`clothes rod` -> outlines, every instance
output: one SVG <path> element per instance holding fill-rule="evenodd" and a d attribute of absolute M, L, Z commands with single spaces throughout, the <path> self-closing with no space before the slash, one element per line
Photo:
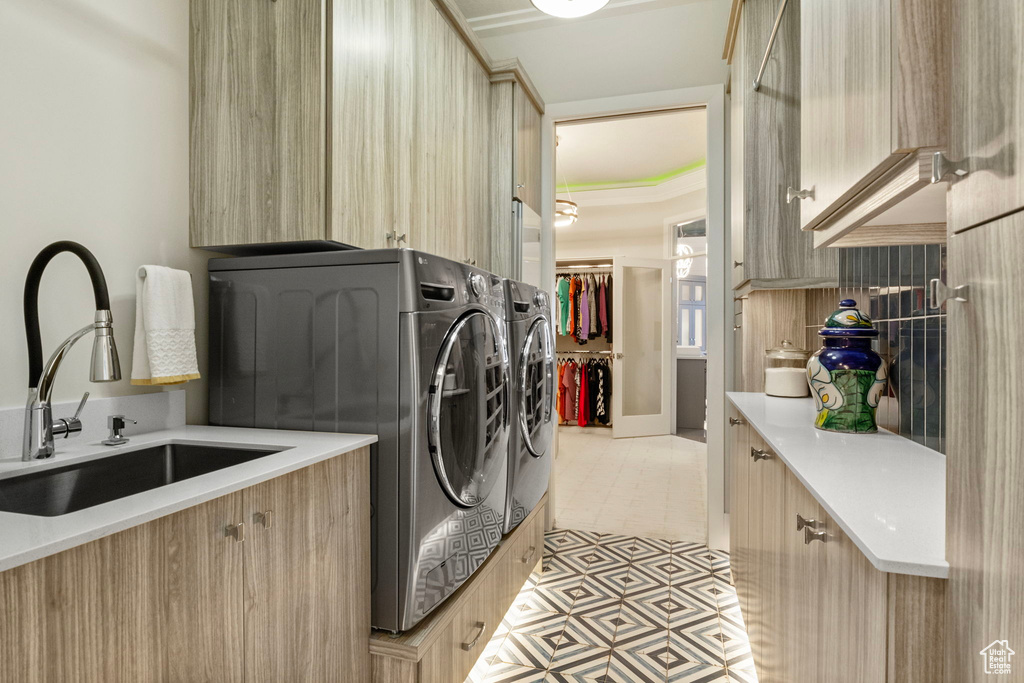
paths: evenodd
<path fill-rule="evenodd" d="M 605 355 L 611 355 L 614 353 L 611 351 L 595 351 L 591 350 L 573 351 L 565 351 L 557 350 L 555 354 L 573 354 L 580 355 L 584 354 Z"/>
<path fill-rule="evenodd" d="M 771 54 L 788 0 L 781 0 L 777 16 L 772 29 L 763 59 L 756 77 L 753 82 L 753 90 L 758 91 Z"/>

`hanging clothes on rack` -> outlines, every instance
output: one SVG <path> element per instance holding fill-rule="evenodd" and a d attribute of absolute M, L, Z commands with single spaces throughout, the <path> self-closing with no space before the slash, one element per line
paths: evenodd
<path fill-rule="evenodd" d="M 610 361 L 606 358 L 579 359 L 572 357 L 558 361 L 557 374 L 559 381 L 559 391 L 557 406 L 560 424 L 581 426 L 596 425 L 610 425 L 611 372 Z"/>
<path fill-rule="evenodd" d="M 569 281 L 565 278 L 558 278 L 558 285 L 556 289 L 559 300 L 559 314 L 557 330 L 563 336 L 567 334 L 568 317 L 569 307 Z"/>
<path fill-rule="evenodd" d="M 558 335 L 571 338 L 581 346 L 591 341 L 603 337 L 611 343 L 610 321 L 612 316 L 610 287 L 612 278 L 610 274 L 565 272 L 558 274 L 555 290 L 559 300 L 556 330 Z"/>

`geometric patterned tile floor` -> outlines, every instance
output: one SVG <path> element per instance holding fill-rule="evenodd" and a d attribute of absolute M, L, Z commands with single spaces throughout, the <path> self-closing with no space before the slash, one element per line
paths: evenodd
<path fill-rule="evenodd" d="M 748 640 L 729 571 L 728 554 L 693 543 L 558 529 L 546 534 L 543 572 L 531 576 L 478 660 L 466 683 L 667 683 L 714 682 L 757 683 Z"/>

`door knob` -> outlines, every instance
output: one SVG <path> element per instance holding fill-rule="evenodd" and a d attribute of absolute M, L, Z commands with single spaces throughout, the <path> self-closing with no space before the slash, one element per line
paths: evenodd
<path fill-rule="evenodd" d="M 273 520 L 273 510 L 267 510 L 263 512 L 259 512 L 255 514 L 255 522 L 263 524 L 264 529 L 269 530 L 272 528 Z"/>
<path fill-rule="evenodd" d="M 806 529 L 804 528 L 816 529 L 818 524 L 817 520 L 810 518 L 804 518 L 798 513 L 796 516 L 797 525 L 796 530 L 799 531 Z"/>
<path fill-rule="evenodd" d="M 967 302 L 969 299 L 969 293 L 970 289 L 969 285 L 962 285 L 952 288 L 943 283 L 940 278 L 935 278 L 930 280 L 929 285 L 929 308 L 934 309 L 939 309 L 944 302 L 951 300 L 957 302 Z"/>
<path fill-rule="evenodd" d="M 968 160 L 954 162 L 949 159 L 941 152 L 935 152 L 932 156 L 932 169 L 930 183 L 935 184 L 947 179 L 957 180 L 969 174 L 968 164 Z"/>
<path fill-rule="evenodd" d="M 804 543 L 808 545 L 815 541 L 826 542 L 828 534 L 824 531 L 817 531 L 808 526 L 803 528 L 804 534 Z"/>
<path fill-rule="evenodd" d="M 241 522 L 229 525 L 225 528 L 226 536 L 234 538 L 236 542 L 244 542 L 245 538 L 245 524 Z"/>
<path fill-rule="evenodd" d="M 787 187 L 787 194 L 786 198 L 787 204 L 791 204 L 795 200 L 802 200 L 808 198 L 814 199 L 814 189 L 804 189 L 796 190 L 792 187 Z"/>

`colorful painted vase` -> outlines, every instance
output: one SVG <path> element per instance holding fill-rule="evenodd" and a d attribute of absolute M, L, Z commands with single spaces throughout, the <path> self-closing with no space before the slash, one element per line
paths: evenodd
<path fill-rule="evenodd" d="M 872 340 L 880 334 L 872 325 L 871 320 L 856 308 L 856 302 L 850 298 L 840 301 L 840 309 L 831 314 L 818 334 L 823 338 L 824 346 L 810 358 L 807 364 L 808 382 L 817 407 L 816 427 L 823 430 L 847 433 L 877 433 L 876 410 L 887 381 L 886 367 L 881 358 L 871 347 Z"/>

